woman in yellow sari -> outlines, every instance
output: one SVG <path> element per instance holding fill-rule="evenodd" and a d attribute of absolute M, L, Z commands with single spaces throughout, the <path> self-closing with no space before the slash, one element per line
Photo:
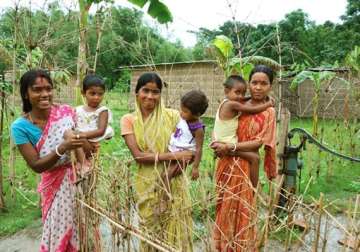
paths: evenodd
<path fill-rule="evenodd" d="M 135 178 L 134 184 L 136 192 L 136 198 L 140 219 L 140 224 L 143 231 L 149 234 L 153 237 L 163 241 L 177 250 L 184 251 L 192 251 L 192 231 L 191 204 L 187 182 L 184 173 L 179 172 L 178 176 L 171 180 L 171 193 L 172 199 L 165 211 L 159 211 L 163 192 L 163 187 L 160 182 L 160 175 L 168 162 L 177 160 L 186 161 L 190 161 L 193 157 L 193 153 L 189 151 L 170 153 L 167 149 L 171 134 L 175 129 L 176 125 L 180 119 L 178 111 L 165 108 L 161 101 L 162 82 L 159 76 L 154 73 L 146 73 L 139 77 L 135 90 L 136 98 L 136 107 L 134 113 L 124 115 L 121 120 L 121 133 L 128 147 L 137 163 L 138 168 Z M 158 251 L 153 247 L 143 241 L 140 246 L 140 251 L 149 252 Z"/>

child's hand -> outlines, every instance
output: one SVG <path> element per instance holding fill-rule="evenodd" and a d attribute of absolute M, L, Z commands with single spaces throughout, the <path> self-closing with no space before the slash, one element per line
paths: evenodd
<path fill-rule="evenodd" d="M 197 180 L 199 177 L 199 169 L 197 168 L 193 168 L 192 171 L 192 180 Z"/>
<path fill-rule="evenodd" d="M 100 147 L 100 143 L 98 142 L 91 142 L 91 146 L 93 147 L 93 151 L 96 152 L 97 152 Z"/>
<path fill-rule="evenodd" d="M 173 152 L 172 154 L 174 159 L 177 160 L 182 160 L 184 162 L 188 162 L 192 160 L 194 156 L 194 152 L 192 151 L 176 151 L 178 152 Z"/>
<path fill-rule="evenodd" d="M 268 102 L 272 105 L 270 106 L 275 107 L 276 102 L 274 97 L 270 96 L 268 96 Z"/>

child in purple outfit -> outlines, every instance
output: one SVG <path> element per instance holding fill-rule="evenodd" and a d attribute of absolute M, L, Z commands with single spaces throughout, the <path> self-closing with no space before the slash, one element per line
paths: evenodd
<path fill-rule="evenodd" d="M 208 106 L 208 100 L 205 94 L 198 90 L 192 90 L 184 95 L 181 99 L 181 107 L 180 114 L 181 118 L 176 127 L 176 131 L 172 134 L 168 148 L 170 152 L 173 152 L 187 150 L 192 150 L 195 154 L 192 166 L 192 179 L 195 180 L 199 177 L 199 165 L 201 160 L 204 137 L 204 126 L 199 117 L 204 114 Z M 181 165 L 173 162 L 161 175 L 161 179 L 168 193 L 168 197 L 170 194 L 170 180 L 177 175 L 181 173 Z"/>

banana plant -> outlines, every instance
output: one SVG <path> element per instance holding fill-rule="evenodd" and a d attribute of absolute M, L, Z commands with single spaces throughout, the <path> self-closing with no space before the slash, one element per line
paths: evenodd
<path fill-rule="evenodd" d="M 346 56 L 345 61 L 345 65 L 350 68 L 351 74 L 354 76 L 359 76 L 360 74 L 360 46 L 355 46 L 353 50 Z"/>
<path fill-rule="evenodd" d="M 50 73 L 54 86 L 57 89 L 59 89 L 61 85 L 66 85 L 70 83 L 71 74 L 68 70 L 64 69 L 60 70 L 51 71 Z"/>
<path fill-rule="evenodd" d="M 337 78 L 335 73 L 330 71 L 323 71 L 317 72 L 306 70 L 304 70 L 295 76 L 290 85 L 290 89 L 292 90 L 296 90 L 297 89 L 299 85 L 303 84 L 307 79 L 311 81 L 313 85 L 314 89 L 314 95 L 312 100 L 313 110 L 313 135 L 316 136 L 318 135 L 318 119 L 319 101 L 321 88 L 325 83 L 329 83 L 335 79 L 335 78 L 348 85 L 348 81 L 342 78 L 338 77 Z"/>
<path fill-rule="evenodd" d="M 251 71 L 254 66 L 258 64 L 262 64 L 266 65 L 270 67 L 275 71 L 280 69 L 281 65 L 274 60 L 269 58 L 255 55 L 246 57 L 233 57 L 233 51 L 234 47 L 232 41 L 227 37 L 223 35 L 215 36 L 215 39 L 211 43 L 211 48 L 212 48 L 219 65 L 224 71 L 225 78 L 234 73 L 241 74 L 247 81 Z"/>
<path fill-rule="evenodd" d="M 127 1 L 142 8 L 148 3 L 149 3 L 149 5 L 146 12 L 153 18 L 157 20 L 160 24 L 165 24 L 173 21 L 173 18 L 171 13 L 169 9 L 165 4 L 158 0 L 129 0 Z"/>
<path fill-rule="evenodd" d="M 27 52 L 27 54 L 26 58 L 25 63 L 28 69 L 37 68 L 35 67 L 40 67 L 42 61 L 44 57 L 44 53 L 42 51 L 39 47 L 37 47 L 33 49 L 32 50 Z"/>
<path fill-rule="evenodd" d="M 354 77 L 360 77 L 360 46 L 355 46 L 353 50 L 346 56 L 345 60 L 345 64 L 350 70 L 351 75 L 350 76 L 350 80 Z M 360 92 L 358 92 L 354 94 L 355 99 L 360 105 Z"/>

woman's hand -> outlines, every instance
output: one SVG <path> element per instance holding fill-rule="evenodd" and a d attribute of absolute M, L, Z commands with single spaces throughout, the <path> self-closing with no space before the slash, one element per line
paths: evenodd
<path fill-rule="evenodd" d="M 63 135 L 64 141 L 59 147 L 63 147 L 64 151 L 71 150 L 82 147 L 84 142 L 82 138 L 79 137 L 81 136 L 77 134 L 73 131 L 71 130 L 66 130 Z"/>
<path fill-rule="evenodd" d="M 211 146 L 209 147 L 213 149 L 215 154 L 217 155 L 215 156 L 222 157 L 228 155 L 229 152 L 228 147 L 226 143 L 218 142 L 213 142 L 209 145 Z"/>

